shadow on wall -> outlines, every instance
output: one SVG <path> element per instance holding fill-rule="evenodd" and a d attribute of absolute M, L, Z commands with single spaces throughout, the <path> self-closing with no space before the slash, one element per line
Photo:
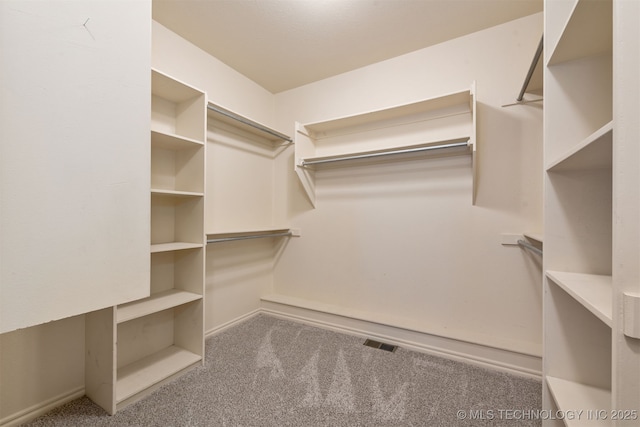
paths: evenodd
<path fill-rule="evenodd" d="M 506 107 L 499 107 L 477 102 L 477 136 L 478 144 L 477 153 L 478 181 L 477 206 L 508 213 L 521 214 L 522 210 L 533 209 L 541 219 L 543 165 L 542 160 L 542 104 L 533 103 Z"/>

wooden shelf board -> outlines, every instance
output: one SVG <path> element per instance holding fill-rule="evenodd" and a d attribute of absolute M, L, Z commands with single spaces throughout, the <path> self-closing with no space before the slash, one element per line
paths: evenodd
<path fill-rule="evenodd" d="M 191 249 L 198 248 L 202 248 L 203 244 L 198 243 L 180 242 L 172 242 L 170 243 L 151 244 L 151 253 L 166 252 L 181 250 Z"/>
<path fill-rule="evenodd" d="M 166 133 L 161 131 L 151 130 L 151 140 L 152 148 L 171 150 L 177 151 L 186 149 L 203 147 L 205 142 L 174 134 Z"/>
<path fill-rule="evenodd" d="M 197 300 L 202 299 L 202 295 L 195 294 L 195 293 L 172 289 L 152 295 L 144 299 L 123 304 L 117 307 L 117 323 L 121 323 L 151 314 L 155 313 Z"/>
<path fill-rule="evenodd" d="M 153 188 L 152 187 L 151 192 L 152 195 L 165 196 L 180 198 L 203 197 L 205 193 L 199 192 L 180 191 L 174 190 L 169 190 Z"/>
<path fill-rule="evenodd" d="M 120 402 L 138 393 L 189 366 L 200 361 L 202 357 L 176 346 L 172 346 L 152 355 L 130 364 L 118 370 L 116 389 L 116 402 Z"/>
<path fill-rule="evenodd" d="M 612 276 L 587 274 L 552 271 L 547 271 L 545 275 L 596 316 L 602 321 L 610 327 L 612 326 Z"/>
<path fill-rule="evenodd" d="M 395 147 L 378 150 L 354 152 L 338 155 L 310 157 L 302 159 L 303 162 L 327 161 L 334 162 L 339 162 L 342 164 L 358 162 L 376 162 L 402 159 L 412 157 L 440 157 L 456 155 L 463 155 L 472 154 L 472 147 L 468 146 L 465 148 L 456 147 L 449 149 L 445 148 L 440 150 L 428 151 L 420 151 L 396 154 L 394 152 L 406 150 L 419 150 L 430 146 L 466 142 L 470 141 L 470 136 L 462 136 L 462 137 L 444 141 L 438 141 L 421 144 Z M 317 168 L 326 165 L 331 165 L 335 166 L 335 163 L 324 163 L 326 164 L 308 165 L 302 165 L 302 167 L 309 168 Z M 352 158 L 362 156 L 366 158 Z"/>
<path fill-rule="evenodd" d="M 472 95 L 472 91 L 468 89 L 466 90 L 408 104 L 352 115 L 304 125 L 304 128 L 311 132 L 323 132 L 371 123 L 424 112 L 433 111 L 460 105 L 470 105 Z"/>
<path fill-rule="evenodd" d="M 612 21 L 612 1 L 577 0 L 559 39 L 555 46 L 550 49 L 551 53 L 547 65 L 557 64 L 568 61 L 597 55 L 612 51 Z"/>
<path fill-rule="evenodd" d="M 546 381 L 550 391 L 560 411 L 576 411 L 583 410 L 582 416 L 575 419 L 564 419 L 566 427 L 586 425 L 612 425 L 610 419 L 611 397 L 611 391 L 566 380 L 554 377 L 547 376 Z M 599 411 L 606 411 L 607 420 L 599 419 L 600 420 L 589 419 L 588 410 Z"/>
<path fill-rule="evenodd" d="M 565 154 L 549 164 L 546 171 L 552 172 L 578 170 L 583 170 L 604 169 L 612 167 L 612 144 L 613 122 L 609 122 L 566 152 Z"/>
<path fill-rule="evenodd" d="M 174 103 L 180 103 L 199 96 L 204 95 L 204 93 L 197 89 L 187 84 L 165 74 L 152 68 L 152 95 L 158 96 Z"/>

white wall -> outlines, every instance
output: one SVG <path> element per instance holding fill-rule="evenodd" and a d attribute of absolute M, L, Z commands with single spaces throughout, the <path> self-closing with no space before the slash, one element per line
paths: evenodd
<path fill-rule="evenodd" d="M 293 172 L 293 151 L 279 159 L 279 199 L 275 204 L 296 228 L 302 228 L 302 238 L 292 240 L 275 268 L 274 293 L 330 305 L 374 320 L 409 326 L 421 331 L 532 355 L 541 355 L 541 283 L 540 260 L 516 246 L 501 246 L 501 234 L 542 230 L 542 146 L 541 105 L 533 104 L 504 108 L 500 105 L 514 103 L 542 32 L 542 14 L 538 14 L 276 95 L 277 123 L 293 135 L 293 122 L 310 123 L 424 99 L 468 88 L 473 80 L 477 82 L 479 180 L 477 206 L 471 206 L 471 171 L 469 157 L 414 161 L 316 172 L 316 209 L 312 208 Z"/>
<path fill-rule="evenodd" d="M 70 0 L 62 1 L 0 1 L 0 100 L 0 303 L 0 356 L 0 424 L 20 421 L 20 417 L 81 395 L 84 385 L 85 318 L 80 313 L 148 296 L 149 224 L 149 135 L 150 31 L 151 1 L 88 2 Z"/>
<path fill-rule="evenodd" d="M 57 2 L 37 1 L 30 2 L 4 1 L 0 3 L 0 36 L 2 40 L 0 124 L 0 264 L 0 332 L 7 332 L 127 302 L 148 296 L 149 224 L 149 142 L 150 24 L 151 2 L 82 2 L 65 0 Z"/>

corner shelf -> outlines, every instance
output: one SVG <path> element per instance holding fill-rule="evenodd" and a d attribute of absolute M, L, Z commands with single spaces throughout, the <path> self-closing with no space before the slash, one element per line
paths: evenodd
<path fill-rule="evenodd" d="M 545 275 L 608 326 L 612 326 L 612 276 L 552 271 L 547 271 Z"/>
<path fill-rule="evenodd" d="M 416 102 L 315 123 L 305 124 L 296 123 L 295 146 L 295 171 L 311 203 L 315 208 L 315 169 L 336 162 L 353 165 L 364 160 L 401 159 L 416 158 L 430 152 L 443 155 L 460 154 L 471 154 L 473 180 L 472 201 L 475 205 L 477 181 L 476 143 L 476 110 L 475 83 L 468 89 Z"/>

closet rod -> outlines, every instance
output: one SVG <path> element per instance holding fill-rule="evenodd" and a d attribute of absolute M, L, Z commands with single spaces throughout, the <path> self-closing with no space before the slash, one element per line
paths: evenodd
<path fill-rule="evenodd" d="M 541 256 L 543 255 L 543 251 L 523 240 L 518 240 L 517 243 L 518 245 L 535 253 Z"/>
<path fill-rule="evenodd" d="M 311 160 L 308 161 L 303 159 L 300 166 L 311 166 L 321 164 L 344 161 L 351 160 L 356 160 L 372 158 L 395 155 L 415 153 L 444 149 L 450 149 L 454 148 L 469 147 L 468 138 L 466 142 L 450 143 L 436 145 L 388 151 L 375 152 L 351 155 L 347 155 L 343 157 L 339 157 L 323 159 Z"/>
<path fill-rule="evenodd" d="M 254 128 L 260 131 L 285 141 L 292 143 L 293 141 L 290 137 L 267 127 L 258 123 L 236 114 L 208 102 L 207 107 L 210 110 L 227 117 L 239 122 L 243 124 Z"/>
<path fill-rule="evenodd" d="M 253 239 L 275 237 L 280 237 L 291 236 L 293 235 L 291 231 L 274 233 L 265 234 L 261 234 L 240 236 L 221 238 L 211 239 L 207 240 L 207 243 L 219 243 L 224 242 L 244 240 Z"/>
<path fill-rule="evenodd" d="M 520 103 L 522 101 L 527 88 L 533 75 L 535 69 L 539 61 L 543 51 L 543 35 L 541 38 L 533 59 L 520 92 L 516 100 Z"/>

